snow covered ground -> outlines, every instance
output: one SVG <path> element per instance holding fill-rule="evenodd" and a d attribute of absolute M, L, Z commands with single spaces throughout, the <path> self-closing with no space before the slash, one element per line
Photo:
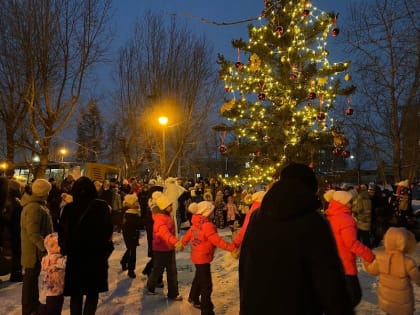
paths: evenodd
<path fill-rule="evenodd" d="M 166 300 L 166 282 L 164 289 L 157 289 L 158 295 L 147 295 L 145 289 L 146 279 L 142 276 L 141 271 L 148 260 L 146 238 L 143 234 L 138 249 L 137 270 L 136 268 L 137 278 L 132 279 L 127 276 L 126 272 L 122 272 L 119 262 L 125 249 L 121 234 L 115 232 L 113 238 L 115 245 L 115 250 L 110 258 L 109 281 L 109 291 L 100 295 L 97 315 L 129 315 L 133 314 L 148 315 L 200 315 L 200 310 L 194 308 L 186 301 L 194 273 L 194 266 L 189 259 L 189 246 L 182 252 L 177 253 L 178 276 L 180 293 L 184 298 L 184 302 L 175 302 Z M 212 264 L 213 292 L 212 297 L 216 315 L 233 315 L 239 313 L 238 269 L 238 261 L 231 258 L 230 253 L 217 249 L 215 258 Z M 8 276 L 0 277 L 0 284 L 0 315 L 21 315 L 20 303 L 21 289 L 21 283 L 11 283 L 7 281 Z M 357 315 L 375 315 L 384 314 L 377 308 L 376 287 L 376 278 L 366 274 L 359 263 L 360 270 L 359 277 L 361 281 L 363 293 L 363 299 L 357 309 Z M 416 302 L 418 310 L 415 314 L 420 315 L 420 288 L 415 288 Z M 231 232 L 228 228 L 218 231 L 226 240 L 230 240 Z M 69 299 L 66 298 L 62 314 L 69 315 Z M 420 263 L 420 245 L 418 247 L 415 257 Z"/>

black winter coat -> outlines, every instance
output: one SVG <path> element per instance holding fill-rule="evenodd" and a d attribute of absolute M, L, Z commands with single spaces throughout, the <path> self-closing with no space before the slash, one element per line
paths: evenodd
<path fill-rule="evenodd" d="M 131 248 L 135 247 L 139 245 L 140 230 L 141 226 L 140 211 L 139 209 L 128 209 L 125 211 L 122 229 L 124 241 L 127 248 Z"/>
<path fill-rule="evenodd" d="M 69 296 L 81 294 L 96 293 L 108 291 L 108 259 L 110 252 L 110 242 L 112 235 L 113 227 L 108 205 L 105 201 L 98 199 L 94 199 L 88 203 L 71 203 L 65 206 L 60 221 L 60 230 L 59 239 L 62 252 L 67 258 L 64 295 Z"/>
<path fill-rule="evenodd" d="M 346 289 L 344 272 L 337 251 L 334 239 L 328 223 L 317 211 L 320 204 L 313 192 L 305 188 L 297 180 L 287 179 L 276 183 L 267 193 L 262 202 L 261 208 L 253 214 L 244 237 L 241 249 L 239 265 L 240 309 L 240 315 L 274 314 L 279 315 L 307 315 L 311 314 L 342 315 L 353 314 Z"/>

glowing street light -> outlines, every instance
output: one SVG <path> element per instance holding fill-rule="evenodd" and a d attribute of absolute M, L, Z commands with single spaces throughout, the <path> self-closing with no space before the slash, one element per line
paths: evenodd
<path fill-rule="evenodd" d="M 166 166 L 166 149 L 165 130 L 166 126 L 168 122 L 168 117 L 166 116 L 160 116 L 158 119 L 159 123 L 162 127 L 162 155 L 160 160 L 161 162 L 161 174 L 163 178 L 165 178 Z"/>
<path fill-rule="evenodd" d="M 65 148 L 61 148 L 59 151 L 61 155 L 61 162 L 64 162 L 64 157 L 67 153 L 67 149 Z"/>
<path fill-rule="evenodd" d="M 6 162 L 2 162 L 0 165 L 1 171 L 2 169 L 2 174 L 5 175 L 6 173 L 6 171 L 8 167 L 8 163 Z"/>

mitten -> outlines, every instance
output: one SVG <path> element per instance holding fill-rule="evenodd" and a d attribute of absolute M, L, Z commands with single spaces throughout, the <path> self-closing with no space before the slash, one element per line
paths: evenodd
<path fill-rule="evenodd" d="M 175 249 L 178 251 L 183 251 L 184 247 L 183 243 L 180 241 L 178 241 L 175 245 Z"/>

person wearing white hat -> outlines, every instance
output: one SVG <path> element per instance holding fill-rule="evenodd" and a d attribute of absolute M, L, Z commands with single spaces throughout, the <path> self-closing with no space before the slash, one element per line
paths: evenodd
<path fill-rule="evenodd" d="M 360 257 L 366 262 L 371 263 L 375 258 L 374 253 L 366 246 L 361 243 L 357 238 L 357 227 L 356 222 L 352 215 L 351 211 L 353 195 L 347 191 L 335 191 L 332 195 L 332 199 L 329 204 L 328 208 L 325 213 L 330 224 L 337 245 L 338 253 L 344 269 L 347 287 L 350 297 L 352 306 L 355 307 L 360 303 L 362 295 L 359 279 L 357 275 L 358 271 L 356 263 L 356 256 Z"/>
<path fill-rule="evenodd" d="M 166 270 L 168 289 L 167 295 L 169 300 L 176 301 L 182 301 L 182 297 L 179 293 L 177 274 L 176 264 L 175 249 L 179 250 L 183 249 L 182 243 L 175 237 L 175 223 L 171 213 L 172 209 L 172 203 L 163 193 L 160 196 L 156 198 L 155 203 L 159 209 L 156 213 L 153 213 L 153 237 L 152 241 L 153 257 L 153 269 L 147 281 L 147 287 L 149 294 L 155 294 L 155 290 L 160 276 Z"/>
<path fill-rule="evenodd" d="M 188 301 L 195 307 L 201 309 L 201 314 L 214 315 L 213 304 L 211 300 L 212 286 L 212 282 L 210 264 L 213 259 L 216 247 L 232 252 L 236 247 L 232 244 L 227 242 L 217 234 L 216 227 L 209 218 L 213 214 L 214 206 L 212 202 L 207 201 L 203 201 L 198 203 L 191 203 L 188 209 L 192 214 L 192 226 L 186 233 L 182 239 L 182 243 L 184 246 L 189 243 L 191 247 L 191 260 L 195 265 L 196 269 L 193 281 L 191 287 Z"/>
<path fill-rule="evenodd" d="M 36 312 L 39 304 L 38 279 L 40 272 L 40 264 L 42 256 L 40 253 L 46 253 L 44 242 L 44 237 L 53 232 L 52 219 L 46 206 L 48 195 L 51 189 L 51 185 L 46 179 L 36 179 L 32 184 L 32 195 L 26 195 L 21 202 L 23 207 L 21 215 L 21 247 L 22 245 L 21 261 L 24 272 L 22 290 L 22 315 L 28 315 Z"/>

